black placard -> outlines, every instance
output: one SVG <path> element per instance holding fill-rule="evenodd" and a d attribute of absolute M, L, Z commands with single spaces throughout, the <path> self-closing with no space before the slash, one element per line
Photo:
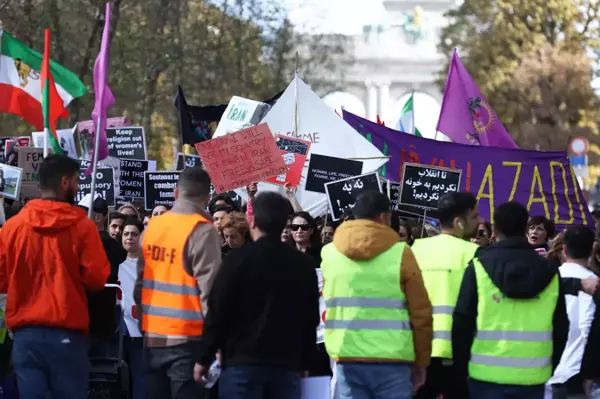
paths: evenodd
<path fill-rule="evenodd" d="M 461 170 L 410 163 L 405 163 L 403 167 L 403 179 L 400 200 L 401 204 L 428 209 L 437 209 L 437 205 L 440 197 L 444 194 L 450 192 L 457 192 L 460 186 Z"/>
<path fill-rule="evenodd" d="M 112 168 L 98 168 L 96 172 L 95 197 L 99 193 L 107 203 L 107 206 L 115 206 L 114 172 Z M 82 163 L 79 176 L 79 190 L 76 195 L 76 202 L 80 202 L 86 194 L 90 194 L 92 179 L 92 174 L 86 177 L 83 172 L 88 168 Z M 86 164 L 89 165 L 89 160 Z"/>
<path fill-rule="evenodd" d="M 355 176 L 362 174 L 363 163 L 360 161 L 350 160 L 332 157 L 316 154 L 312 154 L 310 158 L 305 190 L 322 193 L 326 193 L 324 184 Z"/>
<path fill-rule="evenodd" d="M 146 160 L 147 158 L 145 138 L 143 127 L 119 127 L 117 128 L 107 128 L 106 133 L 108 145 L 109 155 L 110 156 L 122 159 L 122 158 L 140 160 Z"/>
<path fill-rule="evenodd" d="M 175 171 L 170 171 L 168 172 L 162 171 L 160 172 L 144 172 L 145 190 L 145 209 L 149 211 L 153 209 L 155 206 L 162 205 L 172 207 L 174 203 L 174 191 L 181 172 Z"/>
<path fill-rule="evenodd" d="M 120 170 L 121 172 L 119 186 L 120 184 L 119 196 L 124 197 L 131 197 L 140 198 L 144 196 L 144 174 L 148 169 L 148 161 L 123 159 L 120 162 Z"/>
<path fill-rule="evenodd" d="M 185 167 L 203 166 L 200 157 L 196 155 L 191 155 L 185 154 L 185 159 L 183 153 L 178 153 L 177 158 L 176 166 L 176 170 L 180 171 L 184 169 L 184 158 L 185 160 Z"/>
<path fill-rule="evenodd" d="M 362 193 L 368 191 L 377 191 L 381 192 L 381 188 L 377 173 L 371 173 L 352 177 L 325 184 L 325 188 L 329 203 L 329 207 L 333 221 L 337 221 L 342 217 L 345 210 L 354 208 L 357 197 Z"/>
<path fill-rule="evenodd" d="M 389 198 L 392 206 L 392 210 L 396 210 L 398 208 L 400 196 L 400 189 L 401 185 L 399 183 L 388 181 L 383 180 L 381 183 L 382 189 L 382 193 L 386 194 Z M 388 193 L 388 182 L 390 186 L 389 191 L 389 196 Z"/>

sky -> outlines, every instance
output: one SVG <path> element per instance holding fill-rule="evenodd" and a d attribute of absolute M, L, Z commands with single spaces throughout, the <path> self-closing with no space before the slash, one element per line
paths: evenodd
<path fill-rule="evenodd" d="M 371 23 L 380 20 L 384 10 L 381 0 L 280 0 L 288 9 L 290 13 L 290 18 L 294 25 L 302 30 L 309 31 L 316 31 L 319 33 L 330 33 L 357 34 L 362 32 L 363 25 Z"/>

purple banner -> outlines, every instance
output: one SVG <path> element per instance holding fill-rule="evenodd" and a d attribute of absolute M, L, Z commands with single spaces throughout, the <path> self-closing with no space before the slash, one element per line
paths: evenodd
<path fill-rule="evenodd" d="M 473 193 L 479 201 L 479 213 L 485 220 L 493 221 L 494 208 L 507 201 L 516 201 L 526 206 L 531 215 L 543 215 L 555 223 L 558 229 L 580 224 L 592 225 L 592 220 L 587 205 L 565 152 L 547 152 L 464 145 L 421 138 L 382 126 L 344 111 L 343 116 L 346 122 L 375 145 L 379 150 L 392 158 L 379 170 L 382 177 L 397 182 L 402 181 L 402 166 L 405 161 L 461 169 L 463 172 L 460 191 Z"/>

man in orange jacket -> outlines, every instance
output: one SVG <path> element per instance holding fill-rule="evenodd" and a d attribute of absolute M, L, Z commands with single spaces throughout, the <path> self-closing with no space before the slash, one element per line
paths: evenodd
<path fill-rule="evenodd" d="M 72 205 L 78 188 L 79 166 L 77 162 L 63 155 L 50 155 L 44 159 L 39 169 L 42 198 L 30 201 L 21 211 L 4 225 L 0 234 L 0 293 L 7 293 L 6 319 L 7 325 L 14 333 L 14 344 L 12 357 L 21 398 L 83 399 L 87 397 L 88 391 L 89 365 L 87 353 L 89 320 L 85 290 L 98 291 L 102 289 L 110 273 L 110 265 L 103 249 L 99 234 L 93 222 L 86 217 L 85 211 Z"/>

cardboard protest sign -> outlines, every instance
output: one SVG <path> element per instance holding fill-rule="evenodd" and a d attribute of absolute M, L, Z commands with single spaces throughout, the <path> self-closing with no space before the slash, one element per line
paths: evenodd
<path fill-rule="evenodd" d="M 277 145 L 280 151 L 284 161 L 288 168 L 286 173 L 267 179 L 268 182 L 279 185 L 284 185 L 288 183 L 293 187 L 297 187 L 300 182 L 302 173 L 310 148 L 311 142 L 303 140 L 278 134 L 279 135 L 275 135 Z"/>
<path fill-rule="evenodd" d="M 462 170 L 408 163 L 404 163 L 403 178 L 401 189 L 400 202 L 401 204 L 430 209 L 437 209 L 439 198 L 443 195 L 449 192 L 458 192 L 460 184 Z"/>
<path fill-rule="evenodd" d="M 176 169 L 179 171 L 184 169 L 184 166 L 187 167 L 202 166 L 202 163 L 200 157 L 196 155 L 192 155 L 180 153 L 177 154 Z M 185 164 L 184 162 L 185 159 Z"/>
<path fill-rule="evenodd" d="M 134 160 L 122 159 L 120 162 L 120 170 L 121 174 L 119 183 L 120 189 L 119 195 L 125 197 L 135 197 L 140 198 L 144 197 L 144 172 L 148 171 L 148 161 Z"/>
<path fill-rule="evenodd" d="M 344 120 L 362 134 L 370 139 L 374 145 L 391 156 L 390 161 L 381 169 L 386 178 L 395 181 L 402 181 L 402 165 L 407 162 L 448 167 L 464 171 L 459 191 L 473 193 L 478 200 L 478 210 L 481 217 L 488 221 L 493 221 L 495 208 L 506 201 L 516 201 L 526 206 L 531 215 L 542 215 L 554 222 L 559 230 L 576 225 L 591 225 L 593 221 L 589 212 L 584 196 L 570 165 L 566 152 L 546 152 L 466 145 L 437 141 L 404 134 L 344 111 Z"/>
<path fill-rule="evenodd" d="M 139 160 L 147 160 L 146 141 L 143 127 L 121 127 L 119 128 L 110 128 L 106 129 L 107 142 L 108 144 L 109 155 L 118 158 L 123 158 Z"/>
<path fill-rule="evenodd" d="M 267 113 L 270 108 L 268 104 L 257 101 L 244 98 L 243 97 L 233 96 L 230 101 L 218 124 L 214 134 L 214 136 L 220 136 L 241 130 L 245 128 L 253 126 L 259 123 Z"/>
<path fill-rule="evenodd" d="M 20 199 L 20 194 L 22 179 L 22 169 L 4 164 L 0 164 L 0 190 L 6 199 Z"/>
<path fill-rule="evenodd" d="M 201 158 L 203 164 L 210 176 L 217 193 L 221 193 L 245 186 L 253 182 L 259 182 L 288 171 L 286 166 L 269 128 L 265 123 L 239 131 L 196 144 L 196 148 Z"/>
<path fill-rule="evenodd" d="M 345 211 L 353 208 L 359 195 L 364 192 L 369 191 L 377 191 L 381 192 L 381 187 L 379 178 L 376 172 L 352 177 L 325 184 L 326 193 L 329 201 L 329 207 L 333 222 L 341 219 Z"/>
<path fill-rule="evenodd" d="M 43 160 L 43 148 L 23 147 L 18 150 L 18 165 L 22 170 L 22 184 L 32 184 L 37 186 L 39 182 L 39 168 Z"/>
<path fill-rule="evenodd" d="M 310 158 L 306 182 L 305 190 L 314 192 L 325 193 L 325 184 L 329 182 L 336 181 L 346 178 L 362 174 L 363 163 L 359 161 L 343 159 L 316 154 L 312 154 Z"/>
<path fill-rule="evenodd" d="M 176 188 L 180 173 L 176 171 L 163 172 L 144 172 L 144 188 L 145 210 L 152 210 L 155 206 L 162 205 L 172 207 L 175 201 L 174 194 L 174 189 Z"/>
<path fill-rule="evenodd" d="M 108 206 L 114 206 L 115 204 L 116 192 L 115 194 L 114 172 L 112 168 L 98 168 L 96 173 L 95 196 L 100 195 L 106 202 Z M 90 194 L 91 190 L 92 176 L 90 175 L 86 177 L 82 171 L 88 168 L 86 167 L 85 169 L 81 168 L 79 178 L 79 190 L 76 195 L 76 202 L 80 202 L 86 194 Z"/>

